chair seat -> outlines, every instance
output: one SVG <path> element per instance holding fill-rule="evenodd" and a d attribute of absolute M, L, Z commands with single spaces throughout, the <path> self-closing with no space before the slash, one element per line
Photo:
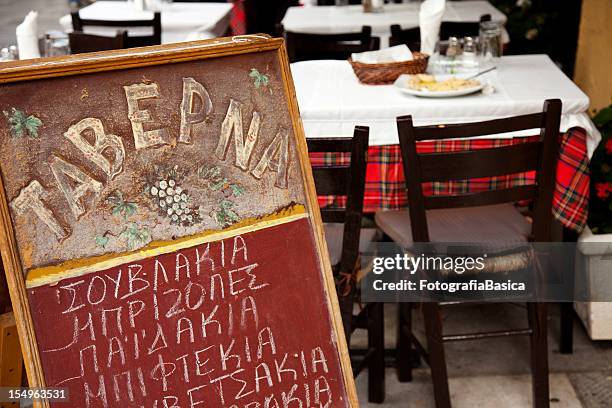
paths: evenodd
<path fill-rule="evenodd" d="M 341 258 L 344 227 L 344 224 L 338 223 L 325 223 L 324 226 L 325 236 L 332 266 L 338 264 Z M 359 248 L 360 252 L 365 252 L 370 244 L 376 240 L 378 231 L 376 228 L 361 228 Z"/>
<path fill-rule="evenodd" d="M 531 230 L 531 225 L 512 204 L 501 204 L 497 205 L 474 207 L 432 210 L 427 211 L 430 241 L 434 243 L 455 243 L 486 244 L 502 249 L 526 243 Z M 407 209 L 398 211 L 384 211 L 376 213 L 375 220 L 378 227 L 403 248 L 410 248 L 413 244 L 410 217 Z"/>

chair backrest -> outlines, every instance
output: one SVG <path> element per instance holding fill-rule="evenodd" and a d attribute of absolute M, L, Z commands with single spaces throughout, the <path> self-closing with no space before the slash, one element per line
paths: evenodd
<path fill-rule="evenodd" d="M 420 28 L 418 27 L 407 29 L 402 29 L 399 25 L 395 24 L 390 27 L 391 35 L 389 39 L 389 45 L 392 46 L 403 44 L 405 44 L 409 47 L 411 51 L 420 51 Z"/>
<path fill-rule="evenodd" d="M 332 6 L 336 5 L 336 0 L 318 0 L 317 2 L 318 6 Z M 349 0 L 348 3 L 348 4 L 355 5 L 361 5 L 363 0 Z"/>
<path fill-rule="evenodd" d="M 317 195 L 324 195 L 346 196 L 346 208 L 321 208 L 322 222 L 337 223 L 344 223 L 342 250 L 340 261 L 340 270 L 352 272 L 359 256 L 359 245 L 363 207 L 367 158 L 367 153 L 369 142 L 369 127 L 356 126 L 352 138 L 315 138 L 307 139 L 308 148 L 310 153 L 350 153 L 350 164 L 344 165 L 313 166 L 313 173 Z"/>
<path fill-rule="evenodd" d="M 79 31 L 75 31 L 68 34 L 69 38 L 71 53 L 73 54 L 120 49 L 126 48 L 127 38 L 127 31 L 118 31 L 115 36 L 111 37 L 88 34 Z"/>
<path fill-rule="evenodd" d="M 552 216 L 551 211 L 557 161 L 561 100 L 545 100 L 543 112 L 501 119 L 472 123 L 414 127 L 411 115 L 396 118 L 408 196 L 413 242 L 429 242 L 429 233 L 426 218 L 426 210 L 433 209 L 480 206 L 516 202 L 524 200 L 535 200 L 532 234 L 533 241 L 545 242 L 551 240 Z M 453 139 L 488 135 L 540 128 L 540 137 L 535 141 L 494 148 L 440 153 L 417 153 L 417 141 Z M 422 187 L 423 183 L 509 175 L 536 170 L 536 183 L 526 185 L 458 195 L 424 196 Z"/>
<path fill-rule="evenodd" d="M 446 40 L 451 36 L 459 38 L 468 37 L 478 37 L 480 28 L 480 22 L 487 21 L 491 21 L 491 14 L 484 14 L 480 16 L 479 22 L 442 22 L 440 28 L 440 40 Z"/>
<path fill-rule="evenodd" d="M 161 12 L 155 12 L 152 20 L 109 20 L 87 19 L 82 19 L 77 11 L 71 14 L 73 27 L 74 31 L 79 31 L 83 32 L 85 26 L 114 27 L 122 28 L 128 30 L 128 35 L 126 48 L 137 47 L 161 44 L 161 35 L 162 31 L 161 24 Z M 129 28 L 134 28 L 137 27 L 150 27 L 152 31 L 152 35 L 130 35 Z"/>
<path fill-rule="evenodd" d="M 466 37 L 479 37 L 480 22 L 487 21 L 491 20 L 491 14 L 482 14 L 479 22 L 441 22 L 440 35 L 440 40 L 447 40 L 451 35 L 459 38 Z M 391 35 L 389 39 L 389 45 L 393 46 L 402 44 L 406 44 L 411 50 L 415 51 L 420 49 L 420 28 L 416 27 L 407 29 L 402 29 L 400 25 L 396 24 L 390 27 Z"/>
<path fill-rule="evenodd" d="M 284 35 L 286 42 L 289 59 L 292 62 L 307 60 L 330 59 L 347 59 L 354 53 L 376 50 L 380 48 L 380 38 L 371 36 L 371 27 L 365 25 L 360 32 L 352 33 L 328 34 L 320 34 L 298 33 L 285 31 Z"/>

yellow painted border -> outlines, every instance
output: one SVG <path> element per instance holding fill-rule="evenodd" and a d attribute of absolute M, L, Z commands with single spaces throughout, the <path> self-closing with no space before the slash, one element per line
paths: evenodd
<path fill-rule="evenodd" d="M 93 272 L 108 269 L 119 265 L 169 253 L 209 242 L 217 241 L 239 235 L 287 223 L 308 217 L 304 205 L 295 205 L 264 217 L 246 219 L 223 230 L 207 230 L 203 232 L 171 241 L 155 241 L 138 250 L 121 254 L 109 254 L 83 259 L 67 261 L 61 264 L 33 269 L 28 272 L 26 280 L 26 288 L 32 288 L 54 283 L 64 279 L 81 276 Z"/>

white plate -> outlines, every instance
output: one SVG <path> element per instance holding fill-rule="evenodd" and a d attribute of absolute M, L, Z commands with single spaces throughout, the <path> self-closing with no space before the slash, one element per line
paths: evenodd
<path fill-rule="evenodd" d="M 476 86 L 457 90 L 443 91 L 416 90 L 408 87 L 407 82 L 412 75 L 402 74 L 396 80 L 393 85 L 402 92 L 414 96 L 434 98 L 443 98 L 456 97 L 470 94 L 481 91 L 485 85 L 481 82 Z M 453 75 L 435 75 L 436 79 L 440 81 L 453 77 Z"/>

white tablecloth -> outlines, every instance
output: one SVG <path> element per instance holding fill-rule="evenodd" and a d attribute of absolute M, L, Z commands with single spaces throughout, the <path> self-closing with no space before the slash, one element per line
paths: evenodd
<path fill-rule="evenodd" d="M 387 46 L 390 33 L 390 25 L 398 24 L 405 29 L 418 27 L 420 2 L 413 2 L 404 4 L 386 4 L 383 11 L 379 13 L 364 13 L 361 5 L 305 7 L 290 7 L 282 21 L 285 30 L 292 32 L 322 34 L 339 33 L 360 31 L 362 26 L 367 25 L 372 27 L 373 35 L 381 38 L 381 47 Z M 487 1 L 448 1 L 446 5 L 446 10 L 442 21 L 455 22 L 478 22 L 482 14 L 491 14 L 492 20 L 505 24 L 507 17 Z"/>
<path fill-rule="evenodd" d="M 174 2 L 172 3 L 163 3 L 161 8 L 162 42 L 164 44 L 191 40 L 212 38 L 224 35 L 229 27 L 232 4 L 227 2 L 213 3 L 186 3 Z M 126 1 L 97 1 L 89 6 L 82 8 L 79 12 L 82 19 L 117 20 L 149 20 L 153 18 L 153 11 L 137 11 L 134 6 Z M 100 35 L 114 35 L 118 28 L 114 27 L 85 27 L 85 32 Z M 59 20 L 65 31 L 72 31 L 72 24 L 70 16 L 66 15 Z M 148 34 L 141 28 L 132 28 L 128 30 L 130 35 Z"/>
<path fill-rule="evenodd" d="M 541 111 L 544 99 L 559 98 L 564 103 L 560 130 L 564 131 L 574 126 L 586 128 L 589 158 L 602 137 L 586 113 L 589 106 L 589 98 L 545 55 L 503 56 L 497 71 L 487 74 L 486 80 L 497 89 L 491 96 L 480 93 L 456 98 L 434 99 L 424 98 L 403 94 L 392 85 L 363 85 L 359 83 L 348 62 L 335 60 L 297 62 L 291 65 L 301 116 L 307 137 L 352 136 L 354 125 L 365 125 L 370 127 L 370 145 L 385 145 L 398 143 L 396 124 L 396 116 L 411 114 L 416 125 L 430 125 L 444 123 L 458 123 L 493 119 Z M 498 134 L 489 137 L 510 137 L 535 133 L 529 131 L 524 133 Z"/>

